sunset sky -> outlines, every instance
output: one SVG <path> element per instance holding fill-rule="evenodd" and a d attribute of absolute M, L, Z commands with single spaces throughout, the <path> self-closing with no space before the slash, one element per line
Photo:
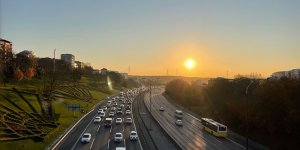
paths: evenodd
<path fill-rule="evenodd" d="M 213 77 L 225 76 L 228 70 L 230 78 L 236 74 L 249 74 L 253 72 L 261 73 L 264 77 L 268 77 L 272 72 L 300 68 L 300 1 L 292 0 L 182 0 L 153 0 L 149 1 L 131 0 L 53 0 L 46 1 L 38 0 L 1 0 L 0 7 L 0 30 L 1 38 L 12 41 L 14 51 L 31 50 L 39 57 L 53 57 L 53 49 L 57 48 L 57 57 L 63 53 L 71 53 L 75 55 L 76 60 L 90 63 L 95 68 L 105 68 L 127 72 L 130 65 L 130 74 L 139 75 L 166 75 L 168 70 L 168 75 L 176 75 L 176 69 L 179 76 Z M 188 59 L 194 60 L 193 68 L 186 67 L 184 62 Z"/>

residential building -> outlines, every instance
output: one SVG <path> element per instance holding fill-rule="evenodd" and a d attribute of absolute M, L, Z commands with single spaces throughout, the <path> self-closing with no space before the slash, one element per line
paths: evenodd
<path fill-rule="evenodd" d="M 7 63 L 7 62 L 12 60 L 13 59 L 12 48 L 12 44 L 13 46 L 12 42 L 9 41 L 4 39 L 0 38 L 0 61 L 1 65 L 3 63 Z"/>
<path fill-rule="evenodd" d="M 61 60 L 63 60 L 69 64 L 70 64 L 72 68 L 75 68 L 75 56 L 71 54 L 61 54 Z"/>

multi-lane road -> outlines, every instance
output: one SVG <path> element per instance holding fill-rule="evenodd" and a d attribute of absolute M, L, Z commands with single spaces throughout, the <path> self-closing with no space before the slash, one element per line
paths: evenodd
<path fill-rule="evenodd" d="M 104 120 L 108 115 L 111 110 L 112 106 L 106 110 L 106 116 L 102 119 L 100 123 L 94 123 L 94 118 L 100 115 L 98 113 L 99 108 L 106 106 L 108 100 L 112 100 L 112 97 L 102 103 L 94 109 L 86 116 L 80 121 L 74 127 L 67 136 L 64 137 L 60 142 L 55 145 L 52 149 L 64 149 L 78 150 L 76 149 L 85 150 L 94 150 L 105 149 L 114 150 L 118 147 L 125 147 L 129 150 L 138 150 L 142 149 L 141 145 L 139 141 L 132 141 L 128 138 L 131 131 L 136 131 L 134 120 L 133 120 L 132 124 L 126 124 L 125 121 L 126 118 L 133 118 L 133 113 L 125 115 L 125 107 L 122 108 L 123 114 L 115 114 L 113 118 L 113 122 L 111 127 L 104 127 Z M 86 143 L 81 143 L 81 137 L 85 133 L 91 133 L 91 138 L 90 142 Z M 119 132 L 122 133 L 124 138 L 122 142 L 118 143 L 114 142 L 114 135 Z M 115 123 L 116 118 L 123 118 L 123 123 L 119 124 Z M 119 108 L 124 99 L 115 99 Z M 125 100 L 132 102 L 134 97 L 134 95 Z M 126 103 L 123 105 L 130 105 L 130 111 L 132 108 L 132 103 Z"/>
<path fill-rule="evenodd" d="M 158 124 L 152 126 L 157 128 L 151 132 L 148 132 L 147 136 L 143 134 L 138 138 L 142 137 L 144 149 L 147 149 L 147 145 L 145 148 L 145 141 L 152 139 L 152 142 L 156 145 L 154 149 L 176 149 L 174 145 L 169 141 L 173 141 L 177 144 L 177 148 L 184 149 L 188 149 L 225 150 L 241 150 L 246 148 L 241 143 L 229 138 L 217 138 L 202 130 L 201 121 L 196 117 L 186 112 L 183 113 L 183 126 L 177 126 L 175 123 L 176 119 L 174 115 L 175 110 L 180 109 L 178 106 L 171 103 L 162 95 L 162 90 L 160 89 L 152 90 L 151 102 L 150 106 L 150 95 L 146 92 L 138 97 L 143 99 L 143 105 L 131 105 L 138 93 L 133 94 L 130 96 L 124 96 L 124 98 L 119 98 L 122 96 L 117 95 L 104 101 L 88 113 L 80 120 L 66 133 L 62 135 L 62 138 L 59 138 L 58 142 L 48 149 L 58 149 L 67 150 L 65 149 L 76 150 L 91 150 L 108 149 L 113 150 L 117 147 L 123 147 L 129 150 L 138 150 L 143 149 L 139 138 L 137 141 L 131 141 L 129 135 L 131 131 L 137 131 L 134 118 L 142 117 L 141 116 L 132 112 L 132 106 L 141 108 L 147 106 L 144 108 L 150 110 L 151 105 L 151 114 Z M 115 96 L 116 108 L 120 107 L 121 104 L 130 105 L 131 114 L 125 114 L 125 107 L 122 108 L 123 114 L 115 114 L 113 118 L 113 122 L 111 127 L 104 127 L 104 119 L 107 118 L 112 106 L 106 110 L 106 115 L 100 123 L 94 123 L 94 118 L 99 116 L 98 110 L 107 105 L 107 101 L 112 101 Z M 91 133 L 91 141 L 87 143 L 81 143 L 81 136 L 85 133 Z M 119 132 L 122 133 L 124 137 L 122 142 L 116 143 L 114 140 L 114 135 Z M 171 140 L 162 136 L 165 134 L 153 134 L 159 129 L 163 131 L 171 138 Z M 132 124 L 125 124 L 125 118 L 132 118 Z M 123 123 L 119 124 L 116 124 L 116 118 L 123 118 Z M 148 127 L 141 129 L 141 126 L 137 126 L 140 131 L 147 130 Z M 163 106 L 165 109 L 163 112 L 158 109 Z M 141 111 L 145 112 L 147 111 L 143 110 Z M 138 133 L 138 135 L 142 133 Z"/>
<path fill-rule="evenodd" d="M 184 111 L 183 118 L 183 125 L 182 127 L 175 125 L 176 118 L 174 117 L 176 109 L 180 109 L 174 105 L 169 102 L 165 97 L 161 95 L 161 90 L 153 90 L 152 94 L 153 93 L 151 101 L 152 113 L 153 116 L 161 126 L 174 140 L 182 149 L 203 149 L 226 150 L 241 150 L 246 148 L 238 143 L 232 140 L 225 138 L 217 138 L 206 132 L 202 131 L 201 123 L 199 119 L 185 112 Z M 150 108 L 150 95 L 146 94 L 145 99 L 145 103 L 149 110 Z M 165 111 L 161 111 L 158 109 L 162 106 L 165 107 Z"/>

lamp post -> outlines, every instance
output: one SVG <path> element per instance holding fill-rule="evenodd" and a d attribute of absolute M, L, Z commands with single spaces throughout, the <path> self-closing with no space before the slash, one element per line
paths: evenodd
<path fill-rule="evenodd" d="M 246 88 L 245 94 L 246 96 L 246 149 L 248 150 L 248 90 L 249 88 L 254 82 L 252 79 L 249 84 Z"/>
<path fill-rule="evenodd" d="M 55 71 L 55 55 L 56 49 L 54 49 L 54 53 L 53 66 L 53 74 Z"/>

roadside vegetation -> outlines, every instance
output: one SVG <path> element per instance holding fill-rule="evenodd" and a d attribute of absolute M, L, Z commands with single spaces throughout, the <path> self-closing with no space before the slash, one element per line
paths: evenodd
<path fill-rule="evenodd" d="M 181 79 L 173 80 L 166 85 L 165 92 L 166 96 L 178 104 L 203 117 L 208 117 L 213 119 L 228 126 L 228 128 L 242 135 L 245 135 L 246 128 L 245 124 L 246 120 L 247 100 L 248 98 L 248 135 L 251 139 L 269 147 L 272 149 L 294 149 L 299 147 L 300 135 L 299 124 L 300 126 L 300 81 L 296 79 L 283 78 L 279 80 L 255 80 L 253 84 L 249 87 L 248 96 L 246 96 L 245 91 L 251 80 L 247 78 L 237 78 L 232 80 L 220 79 L 211 80 L 207 86 L 200 85 L 195 82 L 189 83 Z"/>
<path fill-rule="evenodd" d="M 49 58 L 36 58 L 31 51 L 24 51 L 14 55 L 13 60 L 0 62 L 0 147 L 6 149 L 43 149 L 47 146 L 54 140 L 66 129 L 98 103 L 108 96 L 126 88 L 136 87 L 137 83 L 131 80 L 127 80 L 120 74 L 116 72 L 108 72 L 105 74 L 92 74 L 93 68 L 89 66 L 75 69 L 65 62 L 61 60 L 56 60 L 54 72 L 53 59 Z M 74 112 L 68 107 L 71 105 L 77 105 L 81 108 Z"/>

